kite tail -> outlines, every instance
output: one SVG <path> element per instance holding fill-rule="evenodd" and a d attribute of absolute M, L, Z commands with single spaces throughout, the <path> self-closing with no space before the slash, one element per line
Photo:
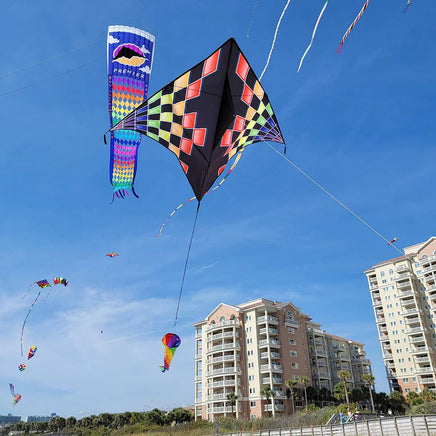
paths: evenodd
<path fill-rule="evenodd" d="M 326 0 L 326 1 L 319 15 L 314 28 L 312 35 L 311 40 L 302 57 L 298 68 L 297 72 L 298 74 L 300 70 L 304 60 L 311 47 L 315 37 L 319 23 L 328 4 L 328 0 Z"/>
<path fill-rule="evenodd" d="M 39 291 L 37 296 L 31 305 L 27 314 L 25 318 L 22 326 L 20 340 L 21 356 L 23 356 L 23 349 L 22 342 L 24 331 L 25 326 L 29 315 L 38 299 L 41 293 L 41 291 Z"/>
<path fill-rule="evenodd" d="M 281 22 L 291 0 L 287 0 L 287 2 L 281 14 L 277 24 L 276 27 L 274 35 L 272 44 L 270 50 L 267 60 L 267 61 L 261 74 L 259 80 L 261 80 L 269 64 L 270 59 L 274 48 L 276 39 Z"/>
<path fill-rule="evenodd" d="M 370 1 L 371 0 L 366 0 L 362 8 L 356 17 L 343 36 L 337 51 L 338 54 L 340 52 L 345 41 L 365 11 Z"/>
<path fill-rule="evenodd" d="M 226 174 L 216 186 L 205 193 L 205 195 L 209 194 L 209 193 L 214 191 L 220 187 L 232 172 L 239 161 L 242 155 L 242 151 L 238 153 L 234 162 L 227 173 Z M 185 205 L 190 202 L 196 198 L 194 195 L 193 197 L 192 197 L 176 207 L 169 215 L 162 225 L 157 236 L 157 238 L 161 236 L 165 226 L 175 213 Z"/>
<path fill-rule="evenodd" d="M 254 16 L 259 0 L 255 0 L 255 3 L 251 12 L 248 26 L 247 31 L 247 38 L 249 38 L 250 31 Z"/>

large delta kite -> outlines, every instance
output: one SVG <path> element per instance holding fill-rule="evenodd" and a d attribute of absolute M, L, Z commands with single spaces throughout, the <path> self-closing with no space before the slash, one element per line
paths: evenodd
<path fill-rule="evenodd" d="M 252 69 L 234 39 L 231 38 L 204 60 L 165 86 L 110 129 L 111 131 L 124 130 L 133 130 L 148 136 L 162 144 L 176 155 L 199 202 L 225 168 L 227 163 L 236 153 L 252 143 L 264 141 L 284 142 L 278 123 L 268 97 Z"/>

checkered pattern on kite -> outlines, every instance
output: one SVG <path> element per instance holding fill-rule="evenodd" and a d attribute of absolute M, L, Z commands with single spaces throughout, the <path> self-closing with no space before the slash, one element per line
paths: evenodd
<path fill-rule="evenodd" d="M 143 102 L 147 94 L 149 77 L 151 72 L 152 56 L 154 45 L 154 37 L 146 32 L 125 26 L 110 26 L 108 32 L 108 73 L 109 95 L 109 109 L 111 120 L 111 125 L 115 125 Z M 119 130 L 111 133 L 110 181 L 113 187 L 114 195 L 118 197 L 124 197 L 130 189 L 136 195 L 133 187 L 137 164 L 137 153 L 141 140 L 141 135 L 137 132 L 130 130 Z"/>
<path fill-rule="evenodd" d="M 260 83 L 234 40 L 230 39 L 207 58 L 166 86 L 138 107 L 110 130 L 129 129 L 145 134 L 165 146 L 176 155 L 199 201 L 210 188 L 224 169 L 229 160 L 235 153 L 251 143 L 269 140 L 284 143 L 280 130 L 269 100 Z"/>

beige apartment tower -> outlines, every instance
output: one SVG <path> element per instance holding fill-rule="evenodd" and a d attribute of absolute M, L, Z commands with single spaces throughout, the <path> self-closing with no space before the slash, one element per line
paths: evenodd
<path fill-rule="evenodd" d="M 370 362 L 365 357 L 365 352 L 362 344 L 328 334 L 290 302 L 282 303 L 262 298 L 235 306 L 221 303 L 202 321 L 194 324 L 195 330 L 195 418 L 213 421 L 220 416 L 234 416 L 240 418 L 254 418 L 273 415 L 290 414 L 292 410 L 290 402 L 287 398 L 285 380 L 307 376 L 311 380 L 310 385 L 318 388 L 325 387 L 330 390 L 340 381 L 336 372 L 346 368 L 352 375 L 351 388 L 363 386 L 362 374 L 371 372 Z M 266 385 L 275 391 L 274 406 L 259 393 Z M 226 397 L 231 392 L 238 396 L 234 408 Z"/>
<path fill-rule="evenodd" d="M 426 388 L 436 391 L 435 379 L 436 319 L 436 238 L 432 237 L 427 241 L 405 248 L 403 256 L 381 262 L 364 272 L 367 277 L 385 366 L 390 389 L 401 391 L 405 396 L 410 391 L 420 392 Z"/>

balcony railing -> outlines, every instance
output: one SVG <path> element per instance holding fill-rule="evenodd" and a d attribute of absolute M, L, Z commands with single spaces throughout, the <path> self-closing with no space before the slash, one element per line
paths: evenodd
<path fill-rule="evenodd" d="M 205 330 L 208 331 L 215 329 L 231 326 L 239 327 L 240 326 L 239 321 L 235 319 L 236 320 L 231 320 L 223 321 L 216 323 L 211 324 L 207 326 L 206 326 Z"/>
<path fill-rule="evenodd" d="M 430 359 L 427 355 L 426 357 L 418 357 L 420 358 L 415 357 L 414 360 L 417 363 L 426 363 L 430 361 Z"/>
<path fill-rule="evenodd" d="M 269 345 L 277 347 L 280 347 L 281 345 L 280 341 L 279 340 L 271 339 L 269 341 L 267 340 L 260 340 L 259 343 L 259 347 L 267 346 Z"/>
<path fill-rule="evenodd" d="M 435 378 L 433 377 L 421 377 L 419 381 L 423 384 L 429 383 L 433 383 L 435 382 Z"/>
<path fill-rule="evenodd" d="M 295 327 L 299 327 L 299 323 L 295 320 L 293 320 L 288 318 L 286 319 L 285 320 L 285 326 Z"/>
<path fill-rule="evenodd" d="M 210 383 L 209 382 L 208 387 L 214 387 L 212 388 L 218 387 L 231 386 L 235 386 L 235 380 L 227 380 L 225 381 L 221 381 Z"/>
<path fill-rule="evenodd" d="M 273 324 L 279 324 L 279 319 L 276 317 L 270 315 L 266 316 L 262 316 L 256 319 L 258 324 L 261 323 L 267 322 Z"/>
<path fill-rule="evenodd" d="M 261 371 L 278 371 L 282 372 L 283 370 L 283 369 L 282 365 L 276 364 L 273 364 L 269 365 L 261 365 L 260 368 Z"/>
<path fill-rule="evenodd" d="M 400 275 L 393 280 L 397 281 L 397 282 L 408 278 L 412 278 L 413 276 L 413 274 L 409 272 L 403 272 L 405 273 L 400 273 Z"/>
<path fill-rule="evenodd" d="M 214 352 L 222 350 L 231 349 L 233 348 L 240 349 L 240 345 L 239 342 L 234 342 L 236 343 L 227 343 L 215 346 L 208 349 L 207 352 L 208 353 Z"/>
<path fill-rule="evenodd" d="M 422 336 L 418 336 L 420 337 L 410 338 L 410 343 L 420 343 L 425 342 L 425 338 Z"/>
<path fill-rule="evenodd" d="M 285 406 L 282 404 L 275 404 L 274 406 L 274 410 L 277 411 L 283 411 L 285 410 Z M 265 404 L 264 407 L 264 411 L 272 411 L 272 405 L 270 404 Z"/>
<path fill-rule="evenodd" d="M 218 334 L 215 334 L 208 337 L 208 342 L 214 341 L 217 340 L 224 338 L 232 338 L 235 336 L 233 332 L 233 331 L 229 332 L 226 332 Z M 236 336 L 238 336 L 237 334 Z"/>
<path fill-rule="evenodd" d="M 218 363 L 226 361 L 234 361 L 235 359 L 236 358 L 232 355 L 227 355 L 229 356 L 224 356 L 216 357 L 208 361 L 207 363 Z"/>

